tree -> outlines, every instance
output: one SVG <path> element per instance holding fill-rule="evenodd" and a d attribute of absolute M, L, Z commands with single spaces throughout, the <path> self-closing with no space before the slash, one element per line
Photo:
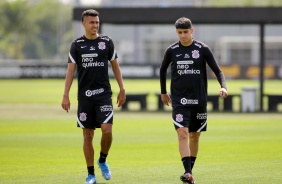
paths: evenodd
<path fill-rule="evenodd" d="M 11 1 L 5 0 L 0 2 L 0 14 L 1 12 L 0 20 L 1 24 L 0 29 L 0 57 L 4 59 L 14 59 L 18 60 L 25 59 L 46 59 L 50 60 L 61 59 L 66 59 L 70 43 L 73 39 L 72 20 L 71 14 L 73 6 L 64 4 L 57 0 L 29 1 L 19 0 Z"/>
<path fill-rule="evenodd" d="M 37 34 L 37 39 L 41 41 L 40 43 L 30 43 L 25 51 L 28 52 L 29 57 L 37 58 L 52 59 L 66 59 L 70 43 L 73 38 L 72 37 L 73 33 L 72 28 L 72 16 L 71 18 L 72 7 L 69 5 L 63 4 L 56 0 L 44 0 L 34 6 L 32 10 L 33 17 L 35 18 L 35 23 L 39 26 L 40 30 Z M 37 49 L 36 55 L 32 50 Z"/>
<path fill-rule="evenodd" d="M 26 42 L 38 31 L 38 26 L 34 25 L 31 18 L 30 19 L 29 7 L 26 1 L 19 0 L 17 1 L 12 1 L 10 2 L 6 1 L 2 2 L 1 7 L 1 15 L 0 19 L 1 23 L 0 31 L 2 34 L 0 42 L 0 50 L 4 58 L 21 59 L 25 58 L 25 55 L 23 51 L 23 48 Z"/>

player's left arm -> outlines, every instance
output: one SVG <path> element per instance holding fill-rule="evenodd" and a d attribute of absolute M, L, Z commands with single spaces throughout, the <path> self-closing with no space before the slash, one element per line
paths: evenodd
<path fill-rule="evenodd" d="M 118 107 L 122 106 L 125 103 L 126 99 L 126 95 L 124 86 L 123 81 L 123 79 L 119 64 L 118 63 L 117 59 L 115 59 L 110 62 L 112 67 L 113 72 L 120 89 L 119 93 L 117 97 L 117 101 Z"/>
<path fill-rule="evenodd" d="M 211 50 L 207 47 L 202 48 L 204 49 L 205 61 L 206 59 L 207 63 L 216 76 L 218 81 L 220 84 L 221 88 L 219 94 L 220 98 L 226 98 L 228 95 L 226 84 L 225 78 L 224 74 L 220 68 L 213 55 Z"/>

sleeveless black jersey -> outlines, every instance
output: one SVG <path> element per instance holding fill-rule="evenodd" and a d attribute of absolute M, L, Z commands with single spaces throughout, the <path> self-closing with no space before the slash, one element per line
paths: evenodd
<path fill-rule="evenodd" d="M 183 46 L 179 41 L 169 46 L 165 52 L 160 71 L 161 93 L 163 94 L 167 93 L 166 88 L 166 74 L 168 66 L 171 65 L 171 83 L 170 90 L 172 102 L 172 106 L 181 106 L 198 107 L 202 107 L 207 105 L 207 77 L 206 64 L 210 65 L 209 66 L 215 74 L 222 88 L 226 88 L 225 79 L 224 75 L 214 58 L 212 53 L 208 46 L 198 41 L 194 40 L 190 46 Z"/>
<path fill-rule="evenodd" d="M 95 100 L 101 100 L 105 99 L 110 98 L 112 93 L 110 84 L 109 80 L 108 69 L 108 65 L 109 61 L 112 61 L 117 58 L 117 54 L 114 47 L 113 41 L 107 36 L 99 35 L 99 37 L 93 40 L 89 40 L 84 36 L 78 38 L 72 42 L 69 54 L 68 61 L 70 63 L 75 63 L 77 67 L 78 83 L 78 97 L 89 97 Z"/>

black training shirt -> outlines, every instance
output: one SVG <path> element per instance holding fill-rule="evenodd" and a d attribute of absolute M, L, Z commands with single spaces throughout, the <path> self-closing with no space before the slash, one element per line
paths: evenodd
<path fill-rule="evenodd" d="M 69 63 L 74 63 L 77 65 L 78 83 L 78 97 L 84 96 L 89 97 L 93 99 L 99 99 L 109 98 L 111 95 L 111 88 L 109 80 L 108 69 L 108 61 L 112 61 L 117 58 L 117 54 L 114 48 L 113 40 L 107 36 L 99 35 L 99 37 L 93 40 L 89 40 L 84 36 L 78 38 L 72 42 L 70 49 L 68 60 Z"/>
<path fill-rule="evenodd" d="M 210 65 L 209 66 L 215 74 L 222 88 L 226 88 L 225 79 L 224 75 L 214 58 L 212 53 L 208 46 L 201 42 L 194 40 L 190 46 L 183 46 L 179 41 L 169 46 L 165 52 L 161 67 L 160 68 L 160 75 L 161 93 L 163 94 L 167 93 L 166 88 L 166 75 L 168 66 L 171 64 L 171 97 L 173 106 L 178 106 L 201 107 L 207 105 L 207 77 L 206 64 Z"/>

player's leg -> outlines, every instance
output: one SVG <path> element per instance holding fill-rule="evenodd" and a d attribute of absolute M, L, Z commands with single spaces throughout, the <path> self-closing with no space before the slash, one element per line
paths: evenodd
<path fill-rule="evenodd" d="M 199 148 L 200 136 L 202 131 L 206 131 L 207 127 L 207 111 L 206 107 L 200 107 L 198 108 L 193 108 L 191 112 L 191 122 L 189 126 L 189 143 L 191 155 L 191 171 L 193 168 L 198 154 Z"/>
<path fill-rule="evenodd" d="M 84 128 L 83 131 L 83 148 L 84 154 L 86 161 L 87 166 L 94 166 L 94 150 L 93 146 L 94 130 L 92 129 Z"/>
<path fill-rule="evenodd" d="M 197 157 L 198 152 L 199 148 L 199 144 L 200 134 L 202 133 L 198 132 L 190 132 L 189 135 L 189 144 L 191 156 L 191 170 L 192 170 Z"/>
<path fill-rule="evenodd" d="M 172 115 L 174 124 L 178 137 L 178 141 L 179 151 L 183 165 L 185 171 L 183 175 L 180 176 L 180 180 L 184 182 L 185 183 L 194 183 L 194 179 L 192 175 L 191 168 L 191 161 L 189 144 L 188 139 L 189 141 L 189 132 L 188 128 L 190 116 L 190 112 L 186 109 L 175 107 L 177 108 L 173 108 L 173 112 Z"/>
<path fill-rule="evenodd" d="M 177 132 L 178 137 L 178 141 L 179 151 L 181 158 L 185 157 L 189 157 L 190 155 L 190 151 L 188 142 L 188 138 L 189 134 L 188 129 L 187 127 L 181 127 L 176 130 Z"/>
<path fill-rule="evenodd" d="M 95 114 L 93 113 L 94 109 L 92 102 L 88 99 L 84 98 L 79 98 L 78 102 L 77 119 L 77 126 L 83 129 L 83 150 L 86 162 L 88 173 L 88 175 L 86 179 L 85 184 L 95 184 L 96 180 L 94 168 L 94 151 L 93 142 L 95 125 L 93 124 L 94 120 Z"/>
<path fill-rule="evenodd" d="M 101 154 L 99 159 L 100 163 L 102 163 L 106 161 L 106 158 L 111 146 L 112 142 L 112 124 L 108 123 L 105 123 L 101 124 L 101 127 L 102 133 L 100 145 L 101 145 Z"/>
<path fill-rule="evenodd" d="M 176 129 L 178 137 L 178 142 L 179 152 L 182 159 L 182 161 L 185 171 L 186 174 L 188 172 L 191 173 L 191 165 L 190 154 L 190 150 L 188 142 L 189 132 L 188 133 L 188 128 L 184 127 L 183 127 Z"/>
<path fill-rule="evenodd" d="M 104 103 L 100 104 L 98 109 L 96 110 L 99 110 L 98 117 L 98 121 L 103 123 L 100 124 L 100 125 L 102 133 L 100 145 L 101 146 L 100 155 L 100 156 L 97 162 L 102 172 L 104 179 L 109 180 L 111 179 L 111 173 L 108 165 L 106 161 L 112 142 L 112 133 L 113 113 L 112 102 L 111 100 Z"/>
<path fill-rule="evenodd" d="M 94 150 L 93 146 L 94 130 L 92 129 L 84 128 L 83 131 L 83 149 L 86 162 L 88 171 L 88 176 L 86 179 L 86 180 L 85 184 L 92 184 L 96 183 L 96 178 L 94 172 Z"/>
<path fill-rule="evenodd" d="M 190 155 L 191 155 L 189 146 L 188 142 L 189 136 L 188 128 L 184 127 L 180 128 L 178 128 L 177 131 L 178 136 L 179 150 L 182 160 L 183 165 L 185 170 L 185 173 L 184 174 L 180 176 L 180 180 L 184 182 L 185 183 L 191 184 L 194 183 L 194 179 L 192 175 L 191 166 L 191 159 Z"/>

